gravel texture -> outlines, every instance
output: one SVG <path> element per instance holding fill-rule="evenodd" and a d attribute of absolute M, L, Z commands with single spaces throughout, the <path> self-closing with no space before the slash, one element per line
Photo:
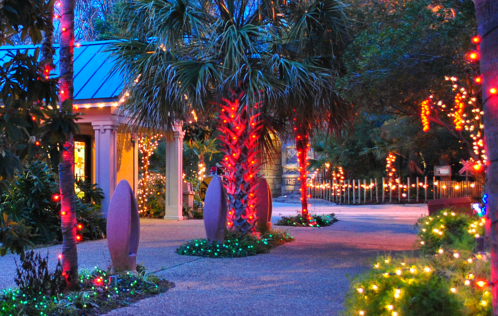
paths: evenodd
<path fill-rule="evenodd" d="M 138 302 L 128 307 L 112 311 L 106 315 L 332 315 L 339 315 L 349 284 L 348 276 L 356 275 L 370 266 L 369 259 L 378 254 L 410 250 L 414 247 L 416 235 L 413 226 L 420 215 L 428 213 L 425 205 L 378 205 L 374 206 L 318 206 L 309 210 L 314 213 L 335 213 L 339 221 L 330 227 L 320 228 L 274 227 L 287 230 L 297 240 L 278 247 L 268 254 L 236 259 L 212 259 L 177 255 L 174 249 L 186 240 L 205 236 L 202 220 L 192 220 L 176 222 L 147 219 L 141 219 L 141 239 L 136 263 L 145 264 L 148 270 L 175 283 L 176 287 L 165 293 Z M 93 266 L 107 267 L 110 262 L 106 241 L 83 242 L 78 247 L 80 268 L 89 268 Z M 15 272 L 14 255 L 8 255 L 0 259 L 0 288 L 14 286 L 13 277 Z M 274 203 L 273 222 L 283 215 L 294 215 L 300 205 Z M 54 246 L 38 250 L 43 254 L 49 252 L 53 267 L 61 247 Z"/>

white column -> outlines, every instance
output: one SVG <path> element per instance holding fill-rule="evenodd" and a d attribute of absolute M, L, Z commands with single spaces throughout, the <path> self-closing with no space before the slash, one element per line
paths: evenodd
<path fill-rule="evenodd" d="M 183 220 L 182 207 L 183 192 L 182 191 L 183 160 L 183 139 L 185 134 L 182 130 L 181 125 L 175 125 L 172 140 L 166 140 L 166 202 L 164 219 L 169 220 Z"/>
<path fill-rule="evenodd" d="M 116 137 L 118 126 L 115 122 L 109 121 L 99 121 L 91 123 L 95 133 L 95 182 L 103 191 L 105 197 L 102 203 L 101 213 L 106 217 L 111 197 L 116 186 L 117 177 L 116 152 Z"/>

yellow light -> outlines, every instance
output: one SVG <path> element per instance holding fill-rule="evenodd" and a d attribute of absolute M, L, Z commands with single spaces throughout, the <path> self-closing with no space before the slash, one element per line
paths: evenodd
<path fill-rule="evenodd" d="M 427 273 L 431 272 L 431 269 L 428 267 L 424 268 L 424 271 L 428 272 Z"/>
<path fill-rule="evenodd" d="M 467 286 L 468 286 L 472 283 L 468 280 L 465 280 L 464 284 Z"/>
<path fill-rule="evenodd" d="M 457 292 L 456 288 L 451 288 L 451 291 L 452 293 L 456 293 Z"/>
<path fill-rule="evenodd" d="M 396 274 L 399 275 L 401 275 L 402 274 L 402 270 L 398 269 L 397 271 L 396 269 Z"/>
<path fill-rule="evenodd" d="M 437 251 L 441 254 L 444 253 L 444 250 L 442 248 Z"/>
<path fill-rule="evenodd" d="M 357 290 L 360 294 L 364 292 L 363 288 L 358 288 Z"/>
<path fill-rule="evenodd" d="M 377 285 L 373 285 L 372 289 L 374 290 L 378 290 L 378 286 Z"/>
<path fill-rule="evenodd" d="M 456 258 L 459 258 L 459 253 L 454 253 L 454 255 L 452 255 Z"/>
<path fill-rule="evenodd" d="M 486 301 L 482 301 L 481 305 L 482 304 L 484 306 L 488 305 L 487 304 L 487 302 Z"/>
<path fill-rule="evenodd" d="M 413 273 L 417 272 L 416 271 L 416 269 L 414 268 L 410 268 L 410 272 Z"/>
<path fill-rule="evenodd" d="M 364 311 L 359 311 L 359 315 L 365 315 Z"/>
<path fill-rule="evenodd" d="M 393 305 L 389 305 L 387 306 L 388 310 L 393 310 Z"/>

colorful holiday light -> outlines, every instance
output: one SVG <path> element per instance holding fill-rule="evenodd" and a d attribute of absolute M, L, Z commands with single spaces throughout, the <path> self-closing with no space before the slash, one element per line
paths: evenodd
<path fill-rule="evenodd" d="M 153 180 L 149 172 L 150 158 L 153 154 L 158 145 L 159 140 L 164 136 L 159 134 L 153 135 L 144 134 L 140 136 L 138 142 L 138 148 L 142 156 L 141 161 L 141 167 L 142 178 L 139 180 L 137 196 L 137 202 L 139 210 L 139 213 L 147 213 L 148 209 L 147 208 L 148 197 L 151 193 L 147 185 L 149 181 Z M 154 175 L 154 177 L 161 177 L 161 175 Z"/>
<path fill-rule="evenodd" d="M 221 142 L 222 151 L 225 155 L 221 163 L 226 171 L 223 181 L 227 191 L 229 208 L 227 216 L 227 227 L 245 233 L 255 233 L 255 227 L 257 219 L 255 208 L 257 198 L 255 194 L 259 179 L 258 174 L 261 165 L 257 155 L 258 153 L 257 148 L 259 132 L 261 128 L 261 123 L 259 119 L 259 114 L 250 113 L 246 107 L 241 107 L 239 103 L 242 95 L 237 96 L 234 94 L 231 100 L 223 99 L 224 104 L 220 104 L 221 110 L 218 120 L 218 128 L 221 134 L 218 138 Z"/>
<path fill-rule="evenodd" d="M 431 112 L 431 107 L 430 100 L 428 99 L 426 100 L 424 100 L 421 105 L 422 107 L 421 114 L 421 118 L 423 126 L 423 131 L 426 132 L 430 130 L 430 122 L 428 118 L 430 116 Z"/>

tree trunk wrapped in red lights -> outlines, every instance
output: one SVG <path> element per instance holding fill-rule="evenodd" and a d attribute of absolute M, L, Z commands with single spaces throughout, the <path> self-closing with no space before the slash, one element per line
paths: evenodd
<path fill-rule="evenodd" d="M 313 221 L 311 215 L 309 215 L 308 208 L 307 171 L 308 161 L 307 154 L 310 146 L 308 134 L 306 128 L 299 124 L 295 129 L 296 133 L 295 139 L 296 143 L 296 148 L 298 153 L 299 173 L 300 188 L 302 209 L 302 217 L 311 225 L 313 225 Z"/>
<path fill-rule="evenodd" d="M 222 144 L 222 150 L 225 154 L 222 164 L 226 170 L 224 180 L 224 184 L 227 191 L 229 209 L 227 217 L 227 223 L 228 229 L 232 229 L 246 233 L 254 233 L 256 221 L 256 198 L 255 193 L 259 179 L 257 174 L 260 168 L 260 164 L 257 158 L 258 131 L 260 130 L 261 126 L 258 118 L 259 114 L 252 115 L 245 107 L 239 109 L 239 101 L 241 96 L 235 96 L 230 100 L 224 99 L 221 106 L 222 110 L 219 116 L 219 129 L 223 134 L 218 137 Z"/>
<path fill-rule="evenodd" d="M 73 137 L 71 134 L 69 139 L 64 145 L 59 171 L 61 199 L 61 215 L 62 221 L 63 247 L 62 251 L 63 271 L 68 288 L 73 289 L 79 287 L 78 272 L 77 241 L 77 226 L 74 185 L 74 148 Z M 72 109 L 73 95 L 74 90 L 73 85 L 73 66 L 74 44 L 74 12 L 75 0 L 63 0 L 61 8 L 61 28 L 60 51 L 60 75 L 59 96 L 61 104 L 61 110 L 65 106 L 70 110 Z"/>

